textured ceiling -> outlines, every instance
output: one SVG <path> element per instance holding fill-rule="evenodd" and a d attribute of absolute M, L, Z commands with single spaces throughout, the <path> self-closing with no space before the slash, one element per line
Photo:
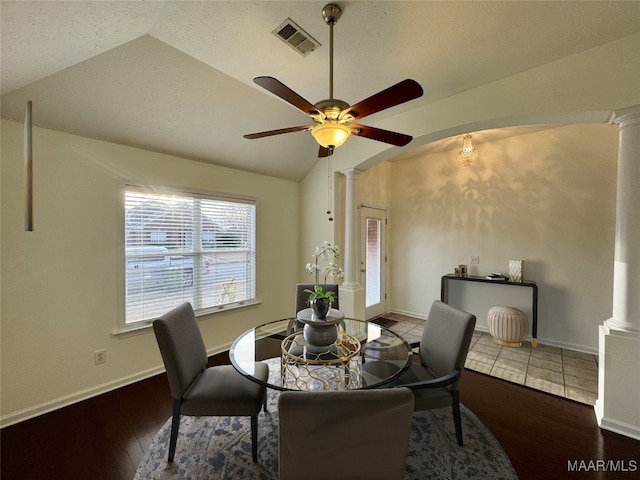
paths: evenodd
<path fill-rule="evenodd" d="M 319 14 L 326 2 L 116 1 L 112 2 L 4 1 L 0 2 L 2 117 L 22 121 L 26 100 L 33 100 L 34 125 L 293 180 L 300 180 L 316 162 L 317 144 L 307 132 L 255 140 L 242 139 L 244 133 L 308 124 L 306 116 L 252 83 L 254 76 L 273 75 L 312 103 L 328 97 L 328 28 Z M 432 102 L 640 31 L 640 2 L 524 2 L 427 2 L 339 2 L 344 14 L 335 27 L 335 96 L 352 104 L 408 77 L 417 80 L 425 90 L 423 98 L 388 111 L 389 115 Z M 304 58 L 270 33 L 289 17 L 323 45 Z M 386 113 L 372 115 L 366 123 L 373 124 Z"/>

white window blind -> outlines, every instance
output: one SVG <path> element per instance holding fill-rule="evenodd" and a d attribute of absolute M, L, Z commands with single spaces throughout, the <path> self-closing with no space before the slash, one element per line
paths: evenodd
<path fill-rule="evenodd" d="M 127 187 L 125 194 L 125 229 L 126 265 L 125 282 L 126 290 L 125 321 L 127 325 L 156 318 L 185 301 L 191 302 L 195 311 L 229 307 L 239 304 L 251 302 L 255 299 L 255 202 L 248 200 L 179 193 L 175 194 L 158 193 L 136 187 Z"/>

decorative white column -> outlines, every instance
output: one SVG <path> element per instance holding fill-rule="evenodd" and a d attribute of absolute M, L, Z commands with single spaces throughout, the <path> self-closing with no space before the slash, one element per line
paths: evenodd
<path fill-rule="evenodd" d="M 595 405 L 596 416 L 600 427 L 640 440 L 640 375 L 637 370 L 640 363 L 640 105 L 616 112 L 613 121 L 619 127 L 619 137 L 616 206 L 616 222 L 612 319 L 607 319 L 599 329 L 599 355 L 598 398 Z"/>
<path fill-rule="evenodd" d="M 615 244 L 613 302 L 613 317 L 605 322 L 609 328 L 631 332 L 640 332 L 640 105 L 617 113 L 613 122 L 619 125 L 619 145 L 617 179 L 616 227 Z"/>
<path fill-rule="evenodd" d="M 357 270 L 357 215 L 356 192 L 356 177 L 360 172 L 354 169 L 351 169 L 340 172 L 346 177 L 345 208 L 345 247 L 344 251 L 345 261 L 345 276 L 343 286 L 355 286 L 359 285 Z"/>
<path fill-rule="evenodd" d="M 354 169 L 348 169 L 340 172 L 346 177 L 345 194 L 345 227 L 344 268 L 345 274 L 344 281 L 340 289 L 340 307 L 347 317 L 364 320 L 365 318 L 365 292 L 359 282 L 358 262 L 358 222 L 356 188 L 356 177 L 360 172 Z"/>

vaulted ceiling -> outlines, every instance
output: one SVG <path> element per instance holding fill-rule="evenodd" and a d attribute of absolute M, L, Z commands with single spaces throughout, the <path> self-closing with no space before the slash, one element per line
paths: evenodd
<path fill-rule="evenodd" d="M 2 118 L 23 121 L 26 101 L 33 100 L 34 125 L 46 128 L 292 180 L 300 180 L 317 161 L 317 145 L 308 131 L 257 140 L 243 139 L 243 134 L 309 123 L 305 115 L 251 82 L 255 76 L 272 75 L 312 103 L 328 97 L 328 28 L 320 14 L 327 1 L 4 1 L 0 2 Z M 417 80 L 425 90 L 422 99 L 371 116 L 366 123 L 372 125 L 378 120 L 559 59 L 640 31 L 640 2 L 604 1 L 593 2 L 481 1 L 461 2 L 427 1 L 337 1 L 344 13 L 335 27 L 335 96 L 352 104 L 408 77 Z M 322 45 L 304 57 L 271 33 L 289 17 Z M 353 142 L 372 141 L 356 138 Z"/>

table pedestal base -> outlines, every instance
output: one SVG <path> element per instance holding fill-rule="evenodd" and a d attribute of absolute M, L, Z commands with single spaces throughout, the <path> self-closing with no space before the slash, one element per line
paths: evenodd
<path fill-rule="evenodd" d="M 326 346 L 310 345 L 306 340 L 306 336 L 301 332 L 296 332 L 283 340 L 282 345 L 281 368 L 282 386 L 293 390 L 330 391 L 356 389 L 361 387 L 361 375 L 360 342 L 354 337 L 344 332 L 337 333 L 337 339 L 333 344 Z"/>

